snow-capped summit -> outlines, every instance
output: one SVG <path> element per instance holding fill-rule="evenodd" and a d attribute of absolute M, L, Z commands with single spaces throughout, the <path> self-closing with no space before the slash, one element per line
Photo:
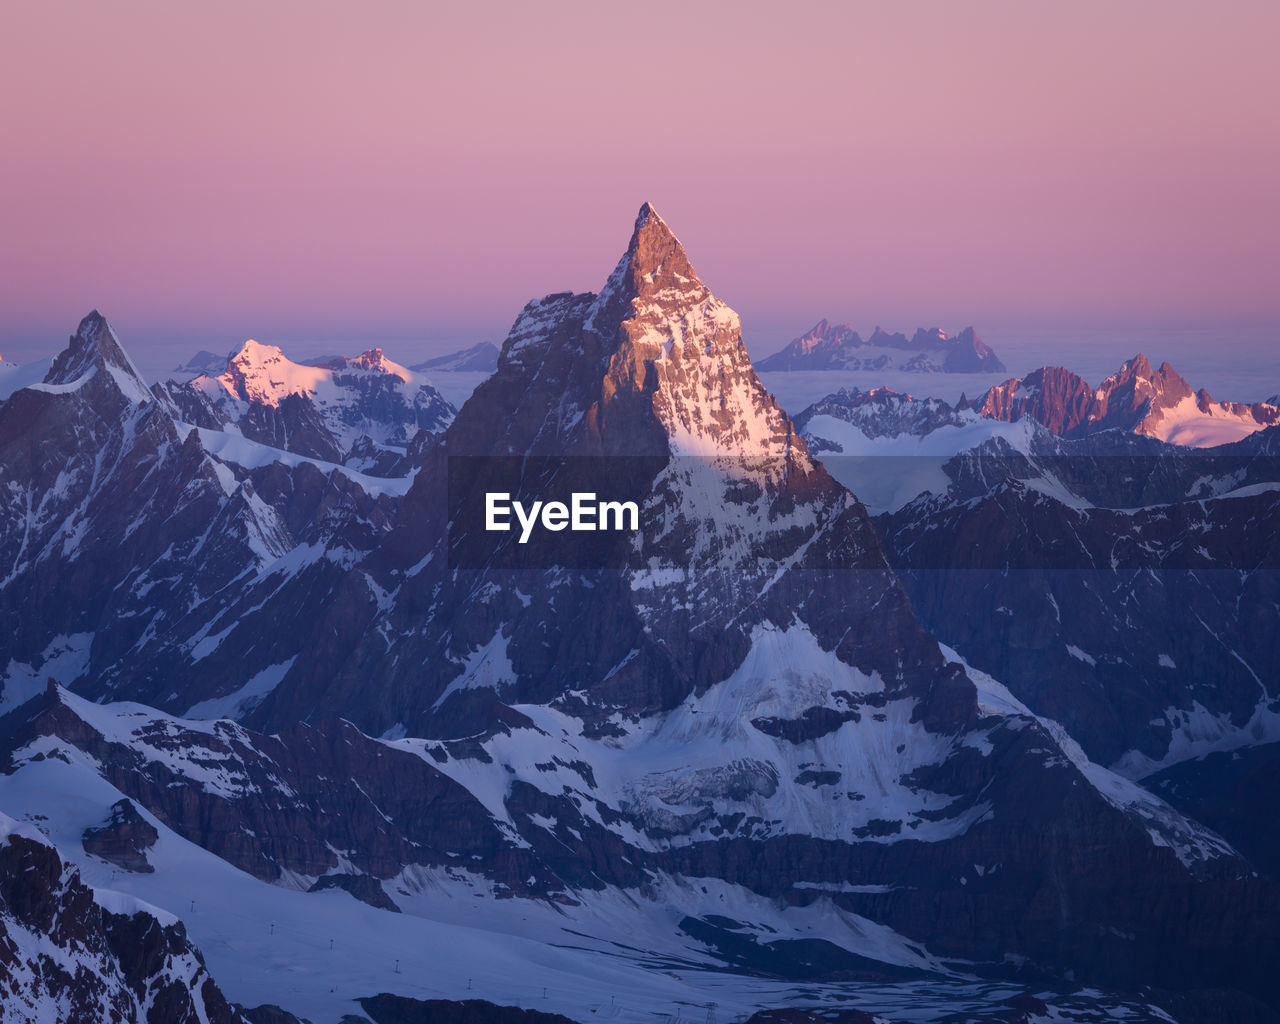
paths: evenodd
<path fill-rule="evenodd" d="M 292 363 L 279 347 L 265 344 L 249 339 L 229 357 L 226 369 L 220 376 L 198 378 L 193 384 L 216 401 L 227 394 L 243 402 L 277 407 L 283 398 L 293 394 L 315 394 L 318 387 L 329 375 L 319 368 Z"/>
<path fill-rule="evenodd" d="M 651 410 L 666 430 L 673 454 L 785 455 L 794 444 L 789 420 L 755 375 L 743 343 L 738 315 L 713 295 L 696 274 L 683 247 L 656 211 L 646 203 L 640 212 L 628 250 L 599 297 L 589 321 L 612 329 L 612 320 L 597 318 L 617 302 L 623 305 L 596 422 L 607 423 L 609 405 L 621 396 L 651 396 Z"/>
<path fill-rule="evenodd" d="M 1158 369 L 1154 369 L 1143 353 L 1129 360 L 1115 373 L 1102 382 L 1097 393 L 1097 403 L 1093 416 L 1094 423 L 1104 423 L 1113 419 L 1123 424 L 1141 413 L 1145 413 L 1144 419 L 1174 407 L 1192 395 L 1191 386 L 1166 362 L 1162 362 Z M 1140 423 L 1139 432 L 1151 433 L 1142 429 Z"/>
<path fill-rule="evenodd" d="M 371 349 L 355 357 L 338 357 L 315 366 L 291 361 L 279 347 L 249 340 L 229 356 L 221 373 L 200 375 L 184 383 L 169 381 L 157 388 L 180 420 L 208 429 L 232 429 L 263 444 L 331 462 L 346 462 L 356 450 L 366 454 L 373 449 L 392 449 L 402 454 L 418 431 L 439 432 L 453 419 L 454 410 L 424 377 L 388 359 L 380 348 Z"/>

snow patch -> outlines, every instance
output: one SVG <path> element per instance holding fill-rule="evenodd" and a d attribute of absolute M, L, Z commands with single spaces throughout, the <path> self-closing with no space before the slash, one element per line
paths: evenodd
<path fill-rule="evenodd" d="M 11 659 L 0 679 L 0 714 L 10 711 L 43 692 L 49 679 L 67 687 L 88 670 L 93 633 L 80 633 L 70 635 L 62 634 L 54 638 L 32 665 Z"/>
<path fill-rule="evenodd" d="M 207 429 L 179 423 L 179 429 L 184 434 L 196 429 L 202 448 L 217 459 L 251 470 L 278 462 L 291 468 L 308 462 L 327 476 L 336 472 L 354 481 L 371 496 L 386 494 L 403 497 L 411 485 L 414 474 L 399 478 L 386 478 L 369 476 L 342 465 L 300 455 L 253 441 L 235 432 Z"/>
<path fill-rule="evenodd" d="M 1169 443 L 1196 448 L 1212 447 L 1238 441 L 1264 428 L 1265 424 L 1259 423 L 1251 414 L 1231 411 L 1220 403 L 1210 403 L 1208 412 L 1201 411 L 1195 397 L 1188 395 L 1175 405 L 1160 411 L 1142 423 L 1141 431 Z"/>
<path fill-rule="evenodd" d="M 1280 741 L 1280 708 L 1264 695 L 1245 724 L 1236 724 L 1228 712 L 1214 713 L 1195 700 L 1190 708 L 1167 707 L 1163 717 L 1172 726 L 1169 746 L 1163 757 L 1157 759 L 1136 750 L 1128 751 L 1112 765 L 1113 770 L 1127 778 L 1139 779 L 1181 762 L 1204 757 L 1208 754 L 1266 743 Z"/>
<path fill-rule="evenodd" d="M 208 699 L 197 703 L 188 708 L 183 717 L 191 719 L 238 719 L 258 704 L 277 687 L 296 660 L 296 656 L 284 662 L 270 666 L 257 673 L 237 690 L 227 695 Z"/>
<path fill-rule="evenodd" d="M 497 693 L 507 684 L 515 682 L 516 674 L 507 652 L 509 637 L 504 637 L 499 629 L 486 644 L 474 650 L 463 660 L 460 673 L 449 685 L 433 705 L 432 710 L 438 710 L 452 694 L 465 689 L 489 689 Z"/>

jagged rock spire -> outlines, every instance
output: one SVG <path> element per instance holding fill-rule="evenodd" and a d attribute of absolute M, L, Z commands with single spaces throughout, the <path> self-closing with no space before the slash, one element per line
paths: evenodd
<path fill-rule="evenodd" d="M 652 205 L 647 202 L 640 209 L 623 263 L 626 267 L 634 290 L 637 295 L 677 283 L 684 287 L 703 285 L 692 266 L 682 245 Z"/>
<path fill-rule="evenodd" d="M 693 268 L 682 245 L 650 203 L 646 202 L 640 209 L 627 249 L 599 295 L 591 322 L 602 324 L 639 314 L 642 308 L 661 301 L 668 307 L 674 299 L 687 304 L 696 304 L 710 297 L 710 293 Z"/>
<path fill-rule="evenodd" d="M 119 344 L 118 339 L 106 319 L 98 310 L 94 309 L 82 319 L 75 334 L 69 339 L 68 346 L 54 360 L 43 382 L 48 385 L 67 386 L 83 383 L 97 376 L 99 372 L 106 371 L 113 380 L 115 388 L 129 401 L 143 403 L 150 401 L 152 396 L 140 372 Z"/>
<path fill-rule="evenodd" d="M 469 453 L 550 451 L 563 452 L 784 454 L 793 444 L 788 420 L 756 377 L 742 339 L 739 319 L 697 276 L 681 243 L 650 204 L 642 205 L 626 250 L 599 295 L 559 293 L 528 303 L 517 319 L 503 347 L 498 372 L 472 396 L 452 429 L 449 442 Z"/>

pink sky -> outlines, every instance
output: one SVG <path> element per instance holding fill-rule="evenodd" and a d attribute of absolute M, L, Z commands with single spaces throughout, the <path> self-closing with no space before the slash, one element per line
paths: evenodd
<path fill-rule="evenodd" d="M 769 352 L 822 316 L 871 325 L 1280 324 L 1280 192 L 1277 188 L 1280 5 L 1271 0 L 1041 3 L 997 2 L 766 4 L 460 4 L 23 2 L 6 5 L 1 36 L 0 353 L 55 349 L 89 308 L 101 307 L 130 345 L 227 348 L 240 338 L 500 338 L 526 300 L 550 291 L 598 289 L 623 248 L 639 203 L 650 199 L 683 240 L 707 284 L 742 313 L 752 348 Z"/>

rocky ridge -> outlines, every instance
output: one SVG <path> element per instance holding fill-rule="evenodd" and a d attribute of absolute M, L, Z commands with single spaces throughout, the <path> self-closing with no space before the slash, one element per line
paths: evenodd
<path fill-rule="evenodd" d="M 1196 392 L 1166 361 L 1156 370 L 1141 353 L 1094 389 L 1073 373 L 1059 367 L 1044 367 L 1021 379 L 1012 379 L 990 389 L 975 405 L 981 415 L 1010 422 L 1029 416 L 1054 433 L 1069 438 L 1113 429 L 1142 434 L 1185 446 L 1203 447 L 1235 441 L 1266 426 L 1280 423 L 1280 407 L 1266 403 L 1214 402 L 1203 388 Z"/>

